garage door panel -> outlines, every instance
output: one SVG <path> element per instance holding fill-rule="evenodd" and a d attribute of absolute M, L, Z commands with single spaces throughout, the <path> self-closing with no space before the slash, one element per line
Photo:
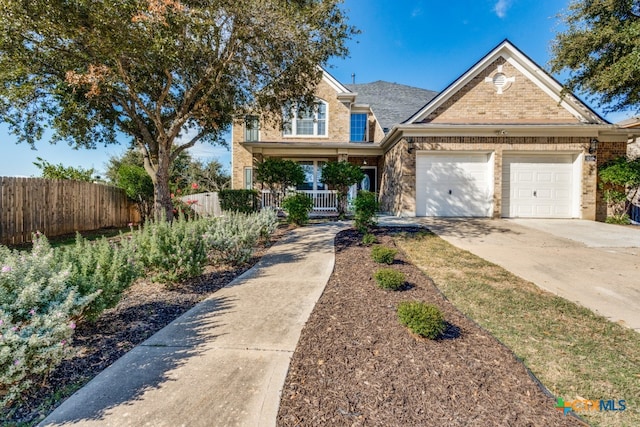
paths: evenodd
<path fill-rule="evenodd" d="M 416 161 L 416 216 L 448 216 L 453 217 L 490 216 L 492 207 L 492 195 L 489 188 L 490 176 L 488 154 L 450 154 L 418 153 Z"/>
<path fill-rule="evenodd" d="M 503 188 L 502 199 L 503 205 L 502 216 L 509 217 L 525 217 L 568 218 L 572 217 L 577 197 L 574 193 L 573 183 L 574 175 L 573 154 L 555 154 L 554 155 L 522 156 L 504 156 L 503 161 Z"/>

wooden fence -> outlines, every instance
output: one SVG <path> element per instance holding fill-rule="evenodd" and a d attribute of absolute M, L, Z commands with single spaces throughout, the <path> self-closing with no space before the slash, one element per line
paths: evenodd
<path fill-rule="evenodd" d="M 123 190 L 109 185 L 67 180 L 51 180 L 39 178 L 24 178 L 0 177 L 0 244 L 17 244 L 30 241 L 32 233 L 39 231 L 48 236 L 55 236 L 79 231 L 96 230 L 101 228 L 126 226 L 130 222 L 139 222 L 139 215 L 135 207 L 127 198 Z"/>
<path fill-rule="evenodd" d="M 198 193 L 180 197 L 181 200 L 190 204 L 197 214 L 207 216 L 221 216 L 222 212 L 220 206 L 217 192 L 209 192 L 207 193 Z"/>

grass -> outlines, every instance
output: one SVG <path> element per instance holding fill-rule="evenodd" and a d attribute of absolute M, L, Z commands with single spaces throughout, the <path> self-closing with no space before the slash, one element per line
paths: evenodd
<path fill-rule="evenodd" d="M 601 426 L 640 426 L 640 334 L 597 315 L 585 308 L 549 293 L 499 267 L 463 250 L 459 249 L 430 233 L 426 232 L 414 235 L 402 234 L 395 242 L 405 252 L 412 262 L 426 273 L 449 300 L 463 312 L 512 350 L 515 354 L 554 395 L 569 401 L 580 399 L 601 400 L 626 400 L 626 410 L 618 412 L 604 411 L 578 412 L 591 424 Z"/>

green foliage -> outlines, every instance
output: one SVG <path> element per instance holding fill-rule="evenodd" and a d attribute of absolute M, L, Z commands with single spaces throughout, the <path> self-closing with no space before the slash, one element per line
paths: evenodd
<path fill-rule="evenodd" d="M 246 214 L 235 212 L 226 212 L 224 216 L 215 219 L 208 223 L 206 230 L 202 238 L 209 252 L 210 259 L 215 263 L 241 264 L 247 262 L 252 256 L 254 247 L 260 238 L 267 239 L 275 231 L 278 224 L 277 213 L 271 209 L 265 209 L 256 213 Z"/>
<path fill-rule="evenodd" d="M 372 248 L 371 255 L 373 260 L 378 263 L 387 264 L 391 265 L 393 262 L 397 253 L 397 250 L 381 245 L 376 245 Z"/>
<path fill-rule="evenodd" d="M 75 328 L 75 320 L 98 295 L 94 293 L 83 296 L 71 282 L 71 266 L 57 261 L 53 250 L 44 236 L 34 236 L 33 249 L 30 253 L 12 251 L 0 245 L 0 403 L 4 405 L 18 398 L 20 394 L 34 385 L 34 380 L 40 379 L 64 359 Z"/>
<path fill-rule="evenodd" d="M 48 179 L 71 180 L 76 180 L 88 182 L 93 182 L 94 180 L 93 176 L 95 172 L 94 168 L 89 169 L 85 169 L 81 167 L 77 167 L 65 166 L 61 164 L 54 165 L 45 160 L 40 157 L 37 157 L 38 162 L 34 162 L 32 163 L 42 171 L 42 177 Z"/>
<path fill-rule="evenodd" d="M 347 196 L 350 187 L 363 179 L 365 175 L 359 166 L 350 163 L 346 161 L 337 162 L 333 161 L 325 163 L 322 170 L 321 183 L 328 185 L 338 192 L 338 214 L 340 218 L 344 218 L 346 211 Z"/>
<path fill-rule="evenodd" d="M 84 239 L 78 232 L 75 245 L 62 248 L 55 253 L 55 259 L 58 264 L 71 266 L 68 283 L 77 288 L 81 295 L 96 295 L 95 299 L 86 307 L 82 314 L 90 320 L 95 320 L 104 310 L 115 306 L 120 299 L 124 290 L 128 288 L 141 273 L 141 269 L 136 261 L 138 255 L 130 237 L 121 236 L 119 243 L 111 243 L 105 237 L 93 242 Z"/>
<path fill-rule="evenodd" d="M 274 195 L 276 197 L 276 201 L 280 201 L 288 189 L 302 184 L 305 180 L 305 175 L 302 166 L 293 160 L 287 160 L 270 157 L 259 163 L 255 169 L 255 177 L 256 181 L 265 184 Z"/>
<path fill-rule="evenodd" d="M 307 224 L 309 219 L 309 214 L 312 210 L 314 204 L 312 199 L 307 194 L 301 193 L 296 193 L 286 197 L 282 202 L 282 207 L 287 213 L 287 222 L 300 226 Z"/>
<path fill-rule="evenodd" d="M 441 311 L 437 306 L 418 301 L 405 301 L 398 304 L 397 312 L 400 323 L 407 327 L 413 332 L 423 337 L 434 339 L 441 335 L 445 331 L 446 327 L 443 315 Z"/>
<path fill-rule="evenodd" d="M 369 233 L 365 233 L 362 239 L 362 242 L 363 244 L 368 246 L 373 244 L 377 242 L 377 240 L 374 234 Z"/>
<path fill-rule="evenodd" d="M 384 289 L 399 290 L 404 286 L 405 282 L 405 276 L 402 272 L 395 270 L 391 268 L 383 268 L 378 270 L 374 273 L 374 277 L 379 287 Z"/>
<path fill-rule="evenodd" d="M 362 190 L 359 191 L 354 203 L 355 210 L 354 221 L 356 228 L 361 232 L 365 232 L 372 226 L 376 224 L 376 220 L 375 216 L 378 209 L 378 204 L 377 195 L 372 192 Z"/>
<path fill-rule="evenodd" d="M 123 0 L 115 5 L 111 2 L 52 2 L 48 0 L 3 0 L 0 26 L 0 118 L 21 141 L 33 144 L 43 136 L 45 129 L 52 129 L 51 142 L 67 142 L 76 147 L 93 147 L 120 142 L 122 133 L 145 155 L 145 168 L 154 178 L 156 217 L 163 212 L 171 219 L 169 168 L 180 153 L 199 142 L 225 144 L 224 137 L 234 118 L 250 105 L 257 110 L 276 112 L 293 96 L 308 101 L 313 100 L 315 87 L 322 75 L 319 66 L 333 57 L 347 55 L 346 42 L 354 30 L 348 25 L 339 0 L 300 1 L 288 2 L 266 0 L 257 7 L 255 3 L 242 1 L 206 2 L 187 0 L 158 2 Z"/>
<path fill-rule="evenodd" d="M 222 190 L 218 193 L 221 209 L 224 211 L 233 212 L 248 213 L 255 212 L 258 208 L 258 194 L 257 190 L 241 189 L 234 190 L 228 189 Z"/>
<path fill-rule="evenodd" d="M 136 202 L 136 205 L 143 221 L 151 218 L 152 214 L 154 194 L 154 188 L 152 180 L 142 166 L 130 164 L 121 164 L 117 170 L 116 175 L 116 186 L 124 189 L 128 197 Z"/>
<path fill-rule="evenodd" d="M 201 274 L 207 262 L 207 249 L 203 234 L 206 229 L 208 221 L 204 219 L 199 219 L 188 221 L 183 217 L 171 222 L 163 220 L 157 220 L 147 221 L 139 232 L 133 234 L 133 243 L 137 249 L 139 259 L 144 267 L 151 273 L 152 279 L 164 283 L 171 283 L 186 279 Z"/>
<path fill-rule="evenodd" d="M 608 216 L 607 222 L 621 224 L 627 224 L 630 222 L 628 212 L 630 201 L 635 199 L 640 187 L 640 159 L 631 160 L 624 157 L 620 157 L 600 167 L 598 173 L 600 180 L 599 186 L 603 191 L 603 195 L 606 202 L 612 215 Z"/>
<path fill-rule="evenodd" d="M 566 85 L 571 91 L 576 89 L 589 92 L 600 100 L 600 105 L 606 107 L 606 111 L 611 111 L 640 108 L 640 78 L 638 74 L 638 53 L 640 49 L 640 6 L 637 1 L 625 0 L 577 0 L 570 3 L 568 11 L 564 17 L 566 31 L 557 34 L 552 47 L 553 57 L 551 61 L 551 71 L 557 74 L 565 70 L 570 70 L 570 77 Z"/>

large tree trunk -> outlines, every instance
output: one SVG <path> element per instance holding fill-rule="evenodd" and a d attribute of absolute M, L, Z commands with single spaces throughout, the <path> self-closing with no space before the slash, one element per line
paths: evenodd
<path fill-rule="evenodd" d="M 154 214 L 156 220 L 166 219 L 168 221 L 172 221 L 174 216 L 173 207 L 169 185 L 169 170 L 171 161 L 170 156 L 170 151 L 160 145 L 158 155 L 158 164 L 153 181 L 154 185 Z"/>

